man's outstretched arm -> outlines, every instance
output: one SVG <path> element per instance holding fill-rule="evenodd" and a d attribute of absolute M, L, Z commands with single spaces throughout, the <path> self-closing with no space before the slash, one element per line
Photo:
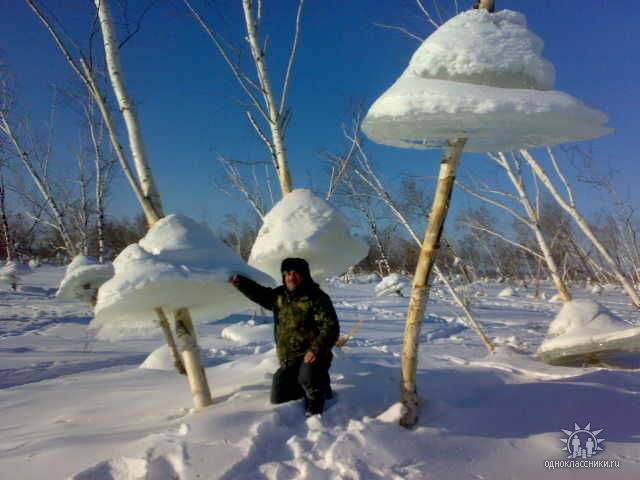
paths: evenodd
<path fill-rule="evenodd" d="M 236 274 L 229 278 L 229 282 L 235 286 L 238 290 L 251 300 L 266 309 L 273 310 L 276 296 L 272 288 L 265 287 L 246 277 L 245 276 Z"/>

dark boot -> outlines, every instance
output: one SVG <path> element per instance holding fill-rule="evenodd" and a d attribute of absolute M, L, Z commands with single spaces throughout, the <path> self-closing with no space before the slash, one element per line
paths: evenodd
<path fill-rule="evenodd" d="M 322 414 L 324 407 L 325 399 L 322 397 L 314 399 L 309 399 L 305 397 L 305 416 L 308 417 L 319 414 Z"/>

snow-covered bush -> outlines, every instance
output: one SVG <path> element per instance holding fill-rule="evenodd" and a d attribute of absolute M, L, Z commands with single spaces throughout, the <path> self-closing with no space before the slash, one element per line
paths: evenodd
<path fill-rule="evenodd" d="M 266 275 L 249 266 L 229 247 L 212 235 L 210 231 L 190 218 L 180 215 L 170 215 L 157 222 L 139 242 L 126 247 L 114 261 L 115 276 L 100 287 L 95 311 L 96 315 L 90 326 L 98 329 L 101 338 L 115 338 L 126 335 L 155 333 L 156 307 L 160 307 L 169 312 L 182 308 L 189 308 L 194 322 L 212 321 L 224 318 L 230 314 L 251 307 L 251 302 L 227 281 L 234 274 L 242 274 L 264 285 L 273 285 L 273 281 Z"/>
<path fill-rule="evenodd" d="M 350 224 L 341 213 L 327 202 L 306 189 L 298 189 L 291 192 L 278 202 L 264 218 L 263 223 L 252 249 L 248 264 L 268 274 L 279 283 L 281 279 L 280 265 L 283 259 L 289 257 L 304 258 L 309 263 L 312 276 L 317 282 L 342 273 L 365 257 L 368 251 L 368 245 L 362 240 L 352 234 Z"/>
<path fill-rule="evenodd" d="M 78 300 L 87 303 L 94 304 L 96 300 L 98 290 L 100 286 L 114 276 L 114 266 L 110 263 L 100 264 L 96 258 L 83 255 L 77 255 L 67 267 L 65 275 L 56 294 L 57 298 L 71 300 Z"/>

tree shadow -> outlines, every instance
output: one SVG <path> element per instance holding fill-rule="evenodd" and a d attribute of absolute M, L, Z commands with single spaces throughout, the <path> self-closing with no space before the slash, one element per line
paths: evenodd
<path fill-rule="evenodd" d="M 420 425 L 441 428 L 451 434 L 498 438 L 525 438 L 533 435 L 569 429 L 573 430 L 575 422 L 582 427 L 591 423 L 594 429 L 604 429 L 604 438 L 612 441 L 640 443 L 640 422 L 636 414 L 640 405 L 640 384 L 634 372 L 599 370 L 574 377 L 547 381 L 534 381 L 526 383 L 506 383 L 498 373 L 479 369 L 463 370 L 443 369 L 418 372 L 418 391 L 438 404 L 431 411 L 429 405 L 423 410 Z"/>

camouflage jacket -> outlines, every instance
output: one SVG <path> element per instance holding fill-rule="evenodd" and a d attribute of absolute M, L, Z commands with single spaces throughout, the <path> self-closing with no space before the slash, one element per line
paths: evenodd
<path fill-rule="evenodd" d="M 313 282 L 308 282 L 293 292 L 288 291 L 284 286 L 273 288 L 264 287 L 245 277 L 240 277 L 240 281 L 237 287 L 245 296 L 267 309 L 273 311 L 274 319 L 274 334 L 278 358 L 282 366 L 292 363 L 310 351 L 320 356 L 328 356 L 339 337 L 339 323 L 330 297 Z"/>

